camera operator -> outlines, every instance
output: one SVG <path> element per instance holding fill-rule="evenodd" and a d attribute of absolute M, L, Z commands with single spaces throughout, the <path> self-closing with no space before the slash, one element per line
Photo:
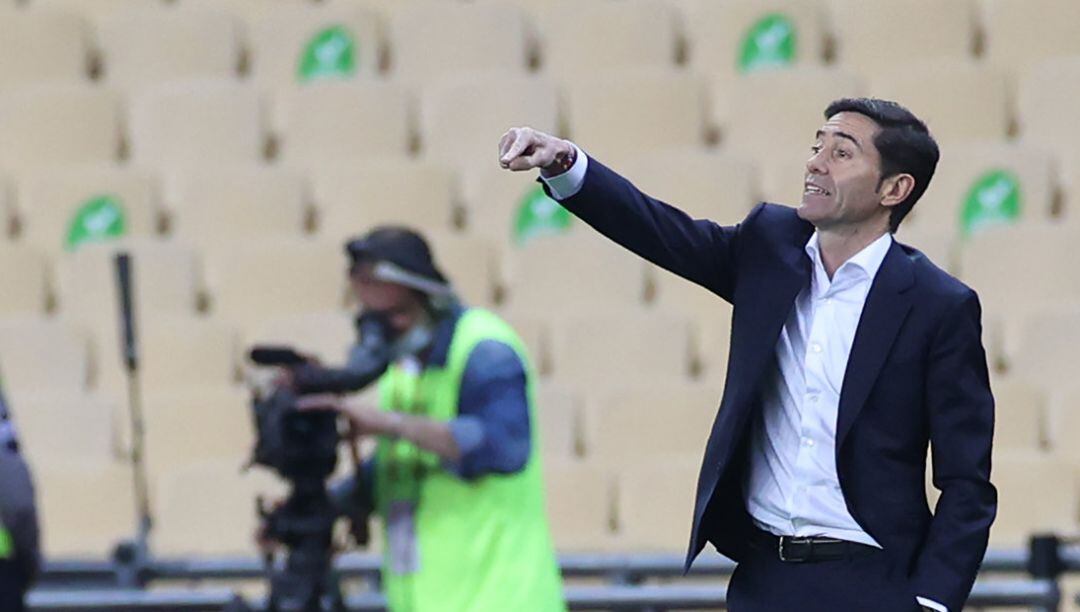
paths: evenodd
<path fill-rule="evenodd" d="M 383 227 L 347 244 L 351 286 L 362 308 L 358 326 L 362 335 L 345 369 L 330 369 L 311 362 L 292 369 L 289 379 L 300 395 L 299 407 L 304 410 L 336 410 L 348 421 L 350 437 L 373 436 L 378 440 L 372 458 L 351 478 L 335 487 L 337 498 L 355 497 L 359 491 L 368 491 L 385 528 L 383 583 L 389 607 L 394 612 L 517 610 L 543 611 L 564 610 L 560 578 L 544 510 L 543 488 L 534 418 L 534 379 L 521 342 L 509 326 L 490 312 L 461 306 L 437 265 L 424 238 L 405 228 Z M 392 363 L 379 380 L 379 407 L 367 407 L 330 394 L 310 395 L 322 391 L 339 393 L 362 386 L 373 354 L 381 354 Z"/>
<path fill-rule="evenodd" d="M 18 612 L 25 609 L 24 596 L 40 570 L 39 530 L 33 485 L 29 468 L 19 452 L 18 442 L 1 390 L 0 392 L 0 610 Z"/>

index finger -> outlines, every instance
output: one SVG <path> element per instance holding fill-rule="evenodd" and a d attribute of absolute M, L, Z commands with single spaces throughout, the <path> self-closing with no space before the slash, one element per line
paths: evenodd
<path fill-rule="evenodd" d="M 529 146 L 530 142 L 528 133 L 523 130 L 517 132 L 512 145 L 506 153 L 501 158 L 502 163 L 508 163 L 517 157 Z"/>

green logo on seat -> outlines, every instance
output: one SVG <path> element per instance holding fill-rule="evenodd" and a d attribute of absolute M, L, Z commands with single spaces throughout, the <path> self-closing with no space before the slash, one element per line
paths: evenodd
<path fill-rule="evenodd" d="M 1015 175 L 1005 170 L 995 169 L 985 173 L 974 182 L 965 199 L 961 213 L 961 228 L 964 235 L 971 235 L 990 226 L 1012 224 L 1019 218 L 1021 210 L 1021 195 L 1019 182 Z"/>
<path fill-rule="evenodd" d="M 356 46 L 350 32 L 344 26 L 336 25 L 324 29 L 317 33 L 308 44 L 302 56 L 299 67 L 299 81 L 305 81 L 328 78 L 343 78 L 352 76 L 356 70 Z"/>
<path fill-rule="evenodd" d="M 514 242 L 519 246 L 535 238 L 548 235 L 556 235 L 565 233 L 570 229 L 572 218 L 569 212 L 554 200 L 548 197 L 541 187 L 537 186 L 529 191 L 522 199 L 514 222 L 513 233 Z"/>
<path fill-rule="evenodd" d="M 70 251 L 75 250 L 81 243 L 104 241 L 114 239 L 125 235 L 127 229 L 125 213 L 119 199 L 110 195 L 103 195 L 93 197 L 83 204 L 75 214 L 69 226 L 65 242 L 65 249 Z"/>
<path fill-rule="evenodd" d="M 740 72 L 747 73 L 767 69 L 781 68 L 791 65 L 795 59 L 797 44 L 796 30 L 791 20 L 782 14 L 772 13 L 761 18 L 748 29 L 742 40 L 737 60 L 737 67 Z"/>

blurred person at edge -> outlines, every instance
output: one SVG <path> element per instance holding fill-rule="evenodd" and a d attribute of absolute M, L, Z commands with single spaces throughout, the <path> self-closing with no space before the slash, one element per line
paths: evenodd
<path fill-rule="evenodd" d="M 737 563 L 726 594 L 731 611 L 912 611 L 962 612 L 985 551 L 998 499 L 990 478 L 994 407 L 981 337 L 980 304 L 974 291 L 933 264 L 924 254 L 894 240 L 892 235 L 929 184 L 940 152 L 925 123 L 896 102 L 862 98 L 833 101 L 824 111 L 825 122 L 814 134 L 805 167 L 803 197 L 798 208 L 762 203 L 736 226 L 696 219 L 649 196 L 570 142 L 525 127 L 508 130 L 499 143 L 500 165 L 515 172 L 538 168 L 546 191 L 600 233 L 654 263 L 708 289 L 734 306 L 727 382 L 699 475 L 686 569 L 708 542 Z M 942 492 L 932 514 L 926 501 L 925 478 L 928 445 L 933 449 L 933 483 Z"/>
<path fill-rule="evenodd" d="M 348 423 L 350 437 L 375 436 L 375 452 L 358 473 L 332 487 L 335 499 L 349 500 L 363 487 L 383 523 L 385 534 L 383 585 L 390 610 L 397 612 L 455 611 L 472 612 L 519 610 L 542 612 L 565 611 L 560 575 L 547 521 L 535 418 L 535 378 L 522 343 L 510 326 L 490 312 L 462 305 L 436 263 L 426 240 L 414 231 L 399 227 L 380 227 L 347 244 L 351 287 L 364 316 L 381 316 L 393 349 L 392 365 L 378 381 L 378 408 L 336 395 L 304 395 L 298 402 L 301 410 L 336 410 Z M 293 388 L 325 388 L 319 366 L 294 370 Z"/>
<path fill-rule="evenodd" d="M 39 530 L 33 482 L 28 466 L 19 451 L 18 439 L 1 389 L 0 390 L 0 610 L 18 612 L 26 609 L 24 597 L 40 570 L 41 560 L 39 545 Z"/>

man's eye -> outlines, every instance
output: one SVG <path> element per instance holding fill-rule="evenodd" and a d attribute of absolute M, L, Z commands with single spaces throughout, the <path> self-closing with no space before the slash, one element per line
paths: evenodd
<path fill-rule="evenodd" d="M 846 150 L 842 149 L 838 149 L 836 153 L 837 157 L 845 158 L 850 157 L 850 153 Z"/>
<path fill-rule="evenodd" d="M 811 152 L 816 154 L 816 153 L 820 152 L 821 148 L 823 148 L 819 145 L 815 144 L 810 147 Z"/>

